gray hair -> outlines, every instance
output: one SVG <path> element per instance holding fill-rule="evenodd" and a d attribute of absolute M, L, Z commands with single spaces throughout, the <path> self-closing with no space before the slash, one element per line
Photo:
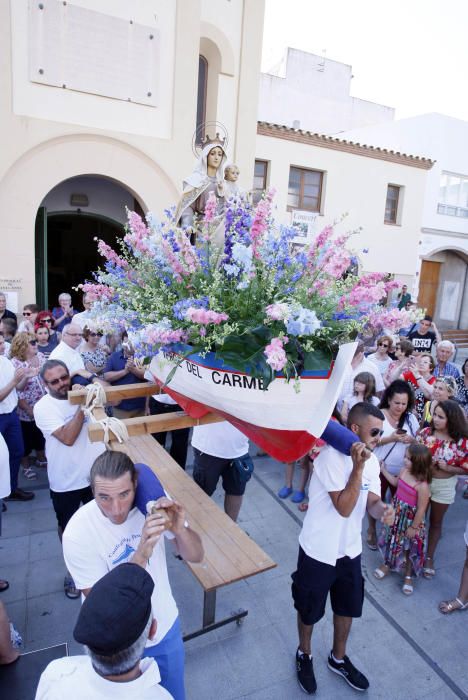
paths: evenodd
<path fill-rule="evenodd" d="M 120 652 L 110 655 L 103 655 L 95 653 L 91 648 L 85 646 L 86 651 L 96 672 L 101 676 L 121 675 L 129 672 L 138 664 L 142 657 L 148 637 L 152 621 L 152 614 L 150 613 L 147 623 L 142 633 L 132 645 Z"/>
<path fill-rule="evenodd" d="M 69 293 L 63 292 L 64 293 L 60 293 L 58 297 L 58 298 L 59 303 L 61 299 L 71 299 L 71 295 Z"/>
<path fill-rule="evenodd" d="M 449 340 L 445 339 L 443 340 L 442 340 L 438 343 L 437 348 L 445 348 L 450 349 L 451 353 L 453 354 L 455 350 L 455 345 Z"/>
<path fill-rule="evenodd" d="M 7 297 L 5 293 L 0 291 L 0 297 L 4 299 L 5 299 L 6 302 L 7 298 Z"/>

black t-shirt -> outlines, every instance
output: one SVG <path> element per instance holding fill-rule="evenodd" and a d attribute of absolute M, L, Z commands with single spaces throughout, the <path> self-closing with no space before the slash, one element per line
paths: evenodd
<path fill-rule="evenodd" d="M 431 352 L 432 347 L 436 340 L 436 336 L 433 331 L 429 331 L 423 335 L 416 330 L 409 333 L 407 338 L 412 342 L 415 352 Z"/>

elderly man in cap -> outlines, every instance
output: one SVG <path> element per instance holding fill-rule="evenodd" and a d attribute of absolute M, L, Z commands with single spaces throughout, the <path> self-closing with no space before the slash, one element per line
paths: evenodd
<path fill-rule="evenodd" d="M 151 596 L 154 588 L 154 583 L 150 575 L 140 566 L 130 563 L 124 563 L 112 570 L 97 582 L 87 597 L 81 609 L 73 634 L 76 641 L 85 645 L 87 656 L 75 656 L 54 660 L 47 666 L 40 679 L 36 694 L 36 700 L 89 700 L 111 698 L 168 700 L 172 698 L 168 691 L 161 687 L 159 669 L 154 659 L 141 659 L 147 639 L 155 636 L 157 623 L 152 616 Z"/>

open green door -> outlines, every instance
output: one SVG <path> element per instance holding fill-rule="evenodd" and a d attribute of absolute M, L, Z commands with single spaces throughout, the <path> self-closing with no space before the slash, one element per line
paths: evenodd
<path fill-rule="evenodd" d="M 45 207 L 39 207 L 36 218 L 35 227 L 35 268 L 36 290 L 36 303 L 43 309 L 48 309 L 48 271 L 47 248 L 47 212 Z"/>

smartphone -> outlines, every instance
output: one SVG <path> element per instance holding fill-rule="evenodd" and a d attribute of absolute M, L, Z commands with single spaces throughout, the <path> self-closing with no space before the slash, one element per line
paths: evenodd
<path fill-rule="evenodd" d="M 398 429 L 397 428 L 396 433 L 401 435 L 403 434 L 406 434 L 407 432 L 407 430 L 405 429 Z"/>

